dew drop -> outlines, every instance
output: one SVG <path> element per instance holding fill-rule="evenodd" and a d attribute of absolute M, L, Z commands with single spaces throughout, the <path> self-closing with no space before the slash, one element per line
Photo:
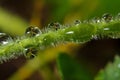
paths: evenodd
<path fill-rule="evenodd" d="M 25 51 L 25 57 L 29 59 L 33 59 L 35 57 L 38 50 L 36 48 L 30 47 L 31 48 L 26 48 Z"/>
<path fill-rule="evenodd" d="M 78 25 L 82 22 L 79 20 L 75 20 L 74 23 L 76 25 Z"/>
<path fill-rule="evenodd" d="M 107 22 L 110 22 L 113 18 L 111 14 L 107 13 L 105 13 L 102 17 L 103 20 Z"/>
<path fill-rule="evenodd" d="M 49 25 L 48 23 L 48 28 L 52 28 L 53 25 L 54 27 L 54 23 L 52 21 Z"/>
<path fill-rule="evenodd" d="M 53 23 L 53 22 L 49 24 L 48 23 L 48 28 L 50 28 L 56 30 L 60 29 L 60 25 L 61 27 L 60 23 L 56 22 Z"/>
<path fill-rule="evenodd" d="M 37 27 L 31 26 L 27 28 L 25 32 L 25 35 L 29 37 L 40 36 L 38 35 L 42 34 L 41 30 Z"/>
<path fill-rule="evenodd" d="M 73 31 L 68 31 L 70 32 L 66 32 L 66 34 L 73 34 L 75 32 Z"/>
<path fill-rule="evenodd" d="M 11 40 L 12 42 L 12 38 L 8 35 L 5 33 L 0 33 L 0 44 L 3 45 L 4 45 L 10 42 Z"/>
<path fill-rule="evenodd" d="M 92 20 L 93 23 L 100 23 L 101 21 L 102 20 L 98 17 L 94 17 Z"/>

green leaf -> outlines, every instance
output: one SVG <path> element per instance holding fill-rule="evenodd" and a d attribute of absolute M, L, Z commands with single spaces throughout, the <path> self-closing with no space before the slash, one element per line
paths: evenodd
<path fill-rule="evenodd" d="M 62 79 L 63 80 L 93 80 L 92 77 L 91 77 L 89 72 L 84 68 L 83 67 L 83 66 L 79 64 L 69 56 L 66 54 L 62 53 L 58 55 L 57 62 L 59 72 Z"/>
<path fill-rule="evenodd" d="M 100 71 L 95 79 L 96 80 L 120 80 L 120 57 L 116 56 L 115 59 L 116 60 L 112 63 L 109 63 L 106 67 L 105 69 Z"/>

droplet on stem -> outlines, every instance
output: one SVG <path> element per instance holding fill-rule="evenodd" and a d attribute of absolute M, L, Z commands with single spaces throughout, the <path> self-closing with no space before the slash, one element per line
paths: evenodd
<path fill-rule="evenodd" d="M 52 21 L 49 25 L 48 23 L 48 28 L 52 28 L 53 25 L 54 27 L 54 23 Z"/>
<path fill-rule="evenodd" d="M 82 22 L 79 20 L 75 20 L 74 23 L 76 25 L 78 25 Z"/>
<path fill-rule="evenodd" d="M 25 51 L 25 57 L 29 59 L 33 59 L 35 57 L 38 50 L 36 48 L 30 47 L 31 48 L 26 48 Z"/>
<path fill-rule="evenodd" d="M 0 33 L 0 44 L 3 45 L 9 43 L 11 40 L 12 42 L 12 38 L 8 35 L 5 33 Z"/>
<path fill-rule="evenodd" d="M 93 23 L 100 23 L 101 21 L 102 20 L 98 17 L 95 17 L 92 19 Z"/>
<path fill-rule="evenodd" d="M 109 22 L 113 19 L 112 15 L 108 13 L 107 13 L 103 15 L 102 18 L 104 21 Z"/>
<path fill-rule="evenodd" d="M 48 23 L 48 28 L 50 28 L 56 30 L 60 29 L 60 25 L 61 27 L 60 23 L 56 22 L 53 23 L 53 22 L 49 24 Z"/>
<path fill-rule="evenodd" d="M 37 27 L 31 26 L 27 28 L 25 32 L 25 35 L 29 37 L 40 36 L 38 35 L 42 34 L 41 30 Z"/>

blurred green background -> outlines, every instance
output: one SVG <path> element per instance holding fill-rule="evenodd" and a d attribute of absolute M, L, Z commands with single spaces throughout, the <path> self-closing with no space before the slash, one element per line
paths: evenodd
<path fill-rule="evenodd" d="M 87 19 L 87 20 L 97 16 L 100 17 L 105 13 L 110 13 L 114 16 L 118 14 L 120 11 L 120 0 L 75 0 L 0 0 L 0 32 L 4 32 L 9 34 L 13 36 L 20 36 L 24 35 L 25 30 L 28 26 L 33 25 L 38 26 L 40 29 L 47 26 L 50 22 L 54 22 L 56 21 L 62 24 L 68 24 L 70 25 L 75 23 L 73 22 L 77 19 L 81 20 L 82 21 Z M 81 61 L 81 63 L 85 64 L 91 70 L 93 75 L 95 75 L 99 69 L 103 68 L 108 61 L 113 60 L 114 55 L 120 51 L 119 47 L 120 41 L 119 39 L 115 40 L 107 39 L 103 39 L 105 40 L 92 40 L 84 45 L 81 49 L 81 47 L 78 47 L 78 51 L 75 52 L 78 53 L 76 58 Z M 21 57 L 16 60 L 12 60 L 10 61 L 0 65 L 0 69 L 1 73 L 0 74 L 0 78 L 1 80 L 5 80 L 6 78 L 10 77 L 11 74 L 22 66 L 26 61 L 26 59 L 22 57 Z M 37 72 L 34 74 L 28 79 L 26 80 L 40 80 L 41 78 L 42 77 L 38 77 L 38 72 Z M 3 71 L 7 73 L 3 75 Z M 50 65 L 54 65 L 53 63 Z M 6 68 L 7 65 L 7 70 Z"/>
<path fill-rule="evenodd" d="M 113 15 L 117 15 L 118 12 L 119 14 L 120 1 L 118 0 L 82 0 L 22 0 L 18 1 L 14 0 L 1 0 L 0 3 L 0 30 L 1 32 L 5 32 L 10 34 L 14 36 L 19 35 L 21 35 L 20 36 L 24 34 L 25 28 L 29 26 L 30 25 L 34 25 L 39 27 L 42 28 L 46 26 L 47 26 L 48 23 L 56 21 L 60 22 L 62 24 L 73 24 L 74 20 L 79 19 L 81 20 L 90 19 L 96 16 L 100 16 L 104 14 L 105 13 L 110 13 Z"/>

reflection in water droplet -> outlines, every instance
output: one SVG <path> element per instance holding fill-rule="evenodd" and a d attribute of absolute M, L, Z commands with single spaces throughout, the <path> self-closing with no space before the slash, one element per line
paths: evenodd
<path fill-rule="evenodd" d="M 60 23 L 56 22 L 53 23 L 53 22 L 49 24 L 48 23 L 48 28 L 55 29 L 56 30 L 60 29 L 60 25 L 61 27 Z"/>
<path fill-rule="evenodd" d="M 48 28 L 50 28 L 55 25 L 54 24 L 52 21 L 49 25 L 48 23 Z"/>
<path fill-rule="evenodd" d="M 25 32 L 25 35 L 29 37 L 39 36 L 41 33 L 42 35 L 42 33 L 38 27 L 31 26 L 27 28 Z"/>
<path fill-rule="evenodd" d="M 104 30 L 111 30 L 108 28 L 104 28 Z"/>
<path fill-rule="evenodd" d="M 70 32 L 66 32 L 66 34 L 73 34 L 75 32 L 73 31 L 68 31 Z"/>
<path fill-rule="evenodd" d="M 35 57 L 38 50 L 35 48 L 29 47 L 31 48 L 26 48 L 25 51 L 25 57 L 29 59 L 33 59 Z"/>
<path fill-rule="evenodd" d="M 92 20 L 93 23 L 100 23 L 101 21 L 99 17 L 94 17 Z"/>
<path fill-rule="evenodd" d="M 76 25 L 78 25 L 82 22 L 79 20 L 75 20 L 74 23 Z"/>
<path fill-rule="evenodd" d="M 0 33 L 0 44 L 3 45 L 4 45 L 10 42 L 11 40 L 12 42 L 12 38 L 8 35 L 5 33 Z"/>
<path fill-rule="evenodd" d="M 111 14 L 107 13 L 103 15 L 102 18 L 104 21 L 109 22 L 111 21 L 113 17 L 112 16 Z"/>

